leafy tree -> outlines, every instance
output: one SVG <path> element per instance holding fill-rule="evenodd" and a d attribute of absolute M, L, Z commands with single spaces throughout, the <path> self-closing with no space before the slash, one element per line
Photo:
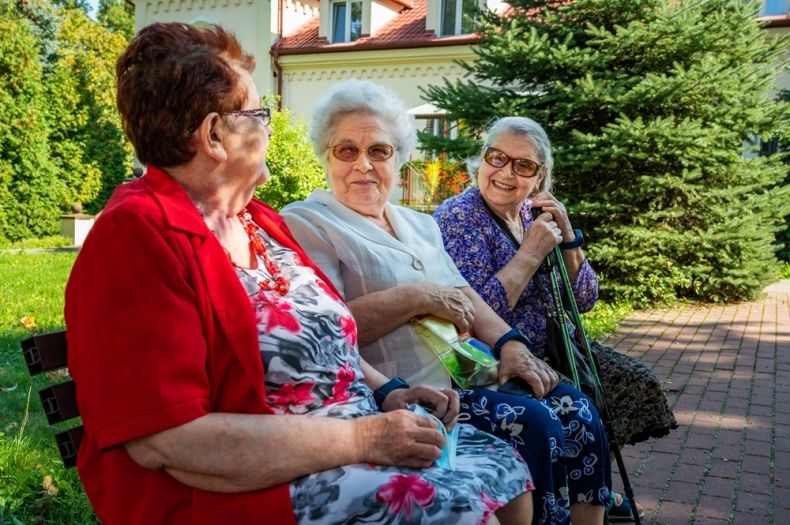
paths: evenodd
<path fill-rule="evenodd" d="M 60 17 L 55 8 L 47 2 L 36 0 L 15 0 L 15 6 L 17 13 L 30 21 L 30 31 L 36 40 L 39 50 L 39 57 L 45 74 L 51 72 L 57 57 L 57 36 L 60 25 Z"/>
<path fill-rule="evenodd" d="M 64 200 L 65 188 L 58 176 L 57 166 L 50 160 L 48 148 L 49 126 L 46 117 L 46 100 L 43 85 L 43 71 L 36 39 L 28 21 L 19 15 L 7 0 L 0 0 L 0 239 L 18 240 L 22 238 L 53 233 L 57 228 L 57 218 Z"/>
<path fill-rule="evenodd" d="M 316 188 L 326 186 L 323 168 L 313 152 L 312 147 L 307 139 L 307 124 L 302 120 L 295 120 L 289 109 L 283 108 L 272 115 L 272 127 L 273 131 L 267 157 L 267 164 L 271 173 L 270 179 L 258 189 L 256 195 L 274 208 L 279 209 L 289 203 L 306 198 Z"/>
<path fill-rule="evenodd" d="M 82 203 L 90 213 L 99 211 L 115 187 L 131 173 L 132 151 L 123 134 L 114 101 L 114 62 L 128 42 L 123 33 L 114 33 L 93 21 L 80 9 L 65 9 L 63 13 L 63 21 L 59 35 L 59 55 L 55 70 L 48 80 L 50 99 L 50 118 L 53 123 L 51 142 L 52 155 L 61 168 L 62 178 L 68 189 L 68 203 Z"/>
<path fill-rule="evenodd" d="M 125 0 L 100 0 L 98 7 L 98 20 L 101 24 L 112 32 L 117 32 L 124 36 L 129 41 L 134 35 L 135 31 L 134 14 L 134 9 L 133 4 Z"/>
<path fill-rule="evenodd" d="M 745 138 L 771 138 L 790 116 L 787 103 L 774 101 L 768 93 L 780 68 L 779 55 L 787 39 L 767 40 L 755 20 L 756 4 L 721 0 L 575 0 L 571 2 L 511 0 L 512 9 L 502 17 L 490 12 L 480 13 L 478 59 L 465 65 L 471 78 L 426 89 L 427 97 L 465 124 L 457 141 L 426 139 L 423 146 L 463 156 L 479 148 L 479 132 L 496 115 L 528 115 L 544 125 L 554 144 L 557 195 L 567 204 L 575 222 L 586 230 L 587 252 L 602 275 L 606 293 L 638 302 L 682 297 L 718 301 L 752 297 L 777 274 L 774 237 L 784 223 L 790 191 L 784 179 L 787 170 L 778 157 L 745 156 Z"/>

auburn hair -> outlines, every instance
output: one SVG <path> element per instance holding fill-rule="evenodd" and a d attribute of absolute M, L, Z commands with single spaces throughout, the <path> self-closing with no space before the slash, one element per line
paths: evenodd
<path fill-rule="evenodd" d="M 134 147 L 138 158 L 143 164 L 164 167 L 181 165 L 192 159 L 195 153 L 192 143 L 192 134 L 208 113 L 240 110 L 246 101 L 247 93 L 234 67 L 253 73 L 255 58 L 244 51 L 235 36 L 218 26 L 199 28 L 185 23 L 154 23 L 142 29 L 134 38 L 116 62 L 116 77 L 117 83 L 116 102 L 121 118 L 124 131 Z"/>

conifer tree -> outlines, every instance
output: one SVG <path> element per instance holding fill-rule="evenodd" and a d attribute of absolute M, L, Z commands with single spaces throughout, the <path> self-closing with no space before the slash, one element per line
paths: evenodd
<path fill-rule="evenodd" d="M 719 301 L 752 297 L 777 274 L 775 235 L 784 224 L 790 193 L 785 177 L 787 168 L 778 157 L 749 156 L 744 145 L 760 137 L 771 138 L 788 118 L 788 106 L 767 94 L 782 66 L 777 59 L 787 40 L 768 41 L 755 19 L 758 4 L 726 0 L 573 0 L 569 2 L 514 0 L 503 16 L 488 12 L 479 14 L 478 60 L 465 64 L 469 78 L 425 89 L 427 97 L 461 123 L 459 139 L 452 141 L 423 137 L 425 148 L 443 150 L 461 156 L 476 152 L 481 131 L 494 116 L 526 115 L 543 124 L 553 142 L 555 158 L 555 194 L 568 205 L 574 224 L 584 228 L 588 244 L 586 251 L 602 278 L 605 293 L 639 302 L 683 298 Z"/>

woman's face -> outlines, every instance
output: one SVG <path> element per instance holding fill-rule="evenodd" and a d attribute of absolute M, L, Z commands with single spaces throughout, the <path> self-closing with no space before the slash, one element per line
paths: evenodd
<path fill-rule="evenodd" d="M 328 154 L 328 172 L 331 191 L 341 203 L 363 215 L 372 216 L 380 216 L 383 212 L 384 206 L 398 178 L 397 161 L 397 151 L 393 152 L 392 156 L 385 160 L 374 160 L 384 151 L 395 146 L 391 137 L 382 122 L 377 118 L 369 114 L 347 114 L 335 126 Z M 339 160 L 331 150 L 339 146 L 346 152 L 358 149 L 360 155 L 354 160 Z"/>
<path fill-rule="evenodd" d="M 263 118 L 256 116 L 231 115 L 224 117 L 229 120 L 228 151 L 228 173 L 239 175 L 249 179 L 249 184 L 255 186 L 262 184 L 268 179 L 270 173 L 266 163 L 266 157 L 272 132 L 269 123 L 264 124 Z M 237 68 L 241 84 L 246 88 L 247 97 L 242 110 L 258 109 L 261 105 L 259 94 L 251 76 L 247 71 Z"/>
<path fill-rule="evenodd" d="M 517 175 L 512 171 L 512 160 L 500 168 L 493 167 L 482 158 L 477 179 L 481 193 L 486 201 L 491 205 L 517 209 L 521 206 L 526 199 L 537 192 L 544 175 L 542 169 L 534 176 L 529 178 Z M 503 133 L 490 145 L 513 159 L 529 159 L 539 164 L 539 157 L 530 140 L 526 137 L 507 133 Z"/>

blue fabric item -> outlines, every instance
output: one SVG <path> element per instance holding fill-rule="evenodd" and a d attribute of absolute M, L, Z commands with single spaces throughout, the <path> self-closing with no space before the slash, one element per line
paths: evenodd
<path fill-rule="evenodd" d="M 635 521 L 632 513 L 630 499 L 624 494 L 620 494 L 621 500 L 619 504 L 615 504 L 616 495 L 613 491 L 606 506 L 608 515 L 608 520 L 611 522 L 631 522 Z M 639 516 L 640 518 L 644 517 L 644 511 L 640 511 Z"/>
<path fill-rule="evenodd" d="M 608 444 L 599 414 L 589 399 L 570 385 L 560 384 L 541 400 L 512 395 L 483 388 L 460 391 L 461 413 L 459 420 L 496 435 L 513 446 L 527 462 L 535 484 L 533 525 L 565 525 L 570 523 L 570 505 L 579 502 L 587 502 L 596 505 L 604 505 L 610 500 L 611 470 Z"/>

